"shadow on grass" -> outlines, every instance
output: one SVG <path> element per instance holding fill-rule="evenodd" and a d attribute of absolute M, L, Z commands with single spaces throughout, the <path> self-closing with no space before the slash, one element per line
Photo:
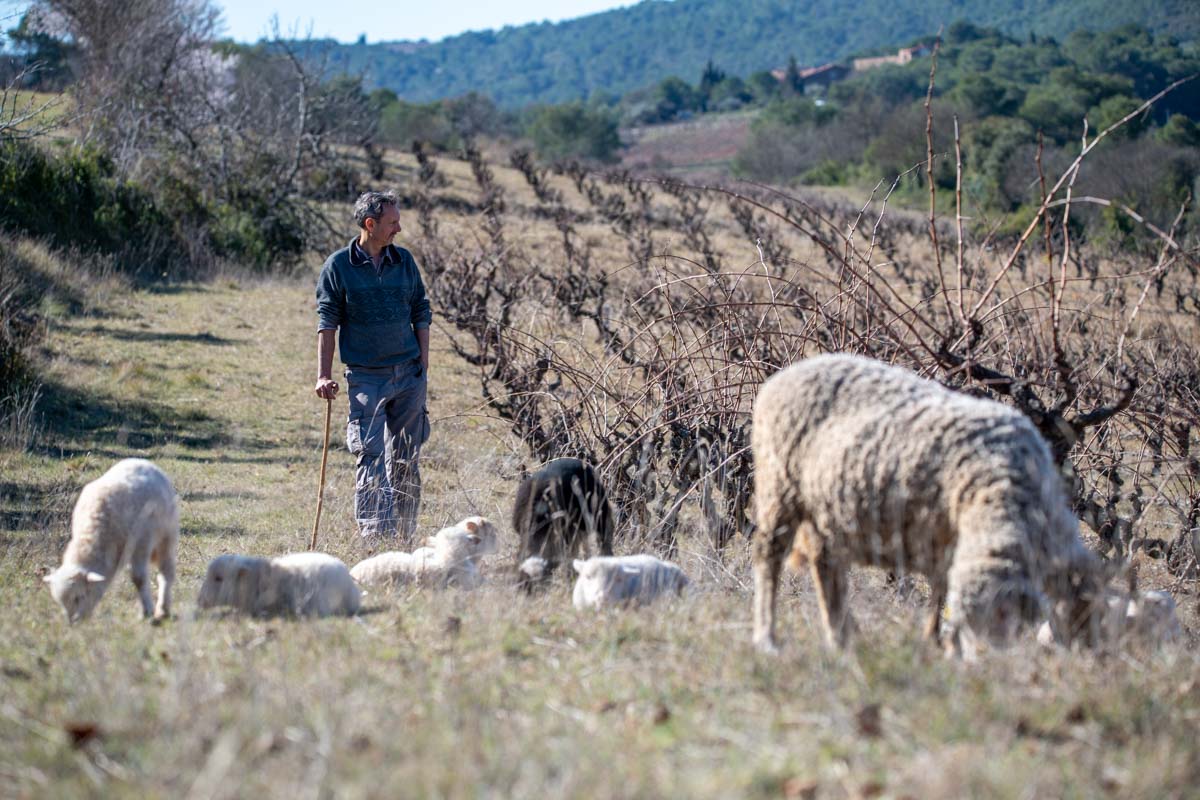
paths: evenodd
<path fill-rule="evenodd" d="M 237 340 L 220 337 L 208 332 L 192 334 L 165 332 L 124 330 L 104 329 L 103 334 L 112 338 L 127 341 L 164 343 L 175 342 L 184 342 L 210 344 L 220 346 L 230 346 L 245 340 Z"/>
<path fill-rule="evenodd" d="M 76 335 L 92 334 L 119 340 L 137 342 L 169 343 L 178 342 L 208 344 L 219 346 L 230 346 L 236 344 L 241 340 L 224 338 L 207 331 L 196 334 L 165 331 L 145 330 L 135 330 L 107 327 L 95 324 L 87 325 L 72 325 L 68 322 L 61 322 L 59 327 Z"/>
<path fill-rule="evenodd" d="M 100 396 L 58 384 L 47 384 L 43 389 L 43 400 L 40 406 L 43 422 L 42 435 L 34 445 L 35 453 L 54 458 L 72 457 L 87 452 L 118 457 L 129 455 L 131 451 L 142 451 L 172 444 L 194 451 L 229 447 L 239 451 L 262 452 L 273 447 L 241 435 L 229 435 L 224 422 L 199 409 L 176 410 L 166 405 L 133 397 L 117 396 Z"/>
<path fill-rule="evenodd" d="M 188 503 L 216 500 L 244 500 L 257 499 L 262 497 L 261 493 L 240 488 L 235 490 L 223 491 L 197 491 L 181 494 L 181 501 Z"/>
<path fill-rule="evenodd" d="M 198 283 L 171 283 L 155 281 L 147 281 L 139 287 L 148 294 L 161 295 L 200 294 L 212 292 L 210 288 Z"/>
<path fill-rule="evenodd" d="M 247 535 L 246 529 L 240 525 L 234 524 L 218 524 L 204 518 L 188 516 L 181 520 L 180 533 L 181 537 L 237 538 L 243 537 Z"/>
<path fill-rule="evenodd" d="M 0 530 L 8 531 L 27 530 L 38 531 L 57 526 L 65 527 L 69 519 L 77 489 L 73 483 L 57 483 L 46 485 L 5 480 L 0 482 Z"/>

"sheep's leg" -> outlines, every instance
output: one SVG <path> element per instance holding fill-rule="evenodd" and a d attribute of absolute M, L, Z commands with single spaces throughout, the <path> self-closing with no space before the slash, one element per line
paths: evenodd
<path fill-rule="evenodd" d="M 171 608 L 171 592 L 175 577 L 176 555 L 175 541 L 171 538 L 167 538 L 159 544 L 161 549 L 155 553 L 158 570 L 158 597 L 154 615 L 154 619 L 164 619 L 170 616 Z"/>
<path fill-rule="evenodd" d="M 154 608 L 149 579 L 149 548 L 140 544 L 132 553 L 130 563 L 130 569 L 132 581 L 137 591 L 142 604 L 144 617 L 149 618 L 153 616 Z"/>
<path fill-rule="evenodd" d="M 830 647 L 839 649 L 844 648 L 853 629 L 853 624 L 848 607 L 848 574 L 843 564 L 830 556 L 827 548 L 822 548 L 821 552 L 811 560 L 812 577 L 817 590 L 817 597 L 827 642 Z"/>
<path fill-rule="evenodd" d="M 946 597 L 946 581 L 944 577 L 935 577 L 930 579 L 930 593 L 928 614 L 923 631 L 923 638 L 928 641 L 940 642 L 942 612 Z"/>
<path fill-rule="evenodd" d="M 601 556 L 613 556 L 612 542 L 613 538 L 613 522 L 611 509 L 606 498 L 599 498 L 599 505 L 598 514 L 599 522 L 597 532 L 599 541 L 598 548 Z"/>
<path fill-rule="evenodd" d="M 756 648 L 765 652 L 775 652 L 776 647 L 774 636 L 774 612 L 779 579 L 784 558 L 791 548 L 795 533 L 795 527 L 789 525 L 762 526 L 755 532 L 754 547 L 754 568 L 755 592 L 753 630 L 753 642 Z"/>

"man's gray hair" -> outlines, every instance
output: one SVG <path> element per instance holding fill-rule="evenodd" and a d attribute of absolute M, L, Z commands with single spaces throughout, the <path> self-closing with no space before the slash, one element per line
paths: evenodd
<path fill-rule="evenodd" d="M 365 220 L 370 219 L 378 220 L 382 215 L 384 207 L 389 205 L 399 207 L 399 196 L 393 191 L 383 192 L 367 191 L 359 196 L 354 207 L 354 219 L 359 227 L 365 229 Z"/>

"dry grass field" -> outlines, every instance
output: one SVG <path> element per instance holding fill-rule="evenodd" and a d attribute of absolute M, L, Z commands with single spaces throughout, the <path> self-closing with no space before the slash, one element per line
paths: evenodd
<path fill-rule="evenodd" d="M 32 242 L 19 243 L 47 280 L 43 399 L 26 447 L 0 450 L 0 796 L 7 797 L 812 797 L 1190 797 L 1200 783 L 1200 666 L 1195 653 L 1196 586 L 1137 552 L 1142 585 L 1173 590 L 1187 631 L 1183 641 L 1156 652 L 1073 653 L 1041 649 L 1030 639 L 969 665 L 948 660 L 918 637 L 924 588 L 867 569 L 855 573 L 851 601 L 863 632 L 845 654 L 824 649 L 808 575 L 785 579 L 781 656 L 764 658 L 751 648 L 749 540 L 739 534 L 717 553 L 700 505 L 689 497 L 677 515 L 678 561 L 694 579 L 694 591 L 680 600 L 629 613 L 576 613 L 565 580 L 540 597 L 518 596 L 508 578 L 516 543 L 507 519 L 519 471 L 539 460 L 481 395 L 481 370 L 450 346 L 471 342 L 464 312 L 448 315 L 449 291 L 471 293 L 476 279 L 436 288 L 429 404 L 434 433 L 423 454 L 422 532 L 479 512 L 501 527 L 501 552 L 484 569 L 490 581 L 477 592 L 371 592 L 358 618 L 303 621 L 196 613 L 194 601 L 208 560 L 222 553 L 277 554 L 306 548 L 315 506 L 324 406 L 312 393 L 315 366 L 313 288 L 318 258 L 293 279 L 248 278 L 233 272 L 209 281 L 133 288 L 110 276 L 89 275 Z M 183 502 L 176 617 L 157 628 L 140 620 L 132 587 L 122 575 L 90 621 L 70 628 L 40 581 L 66 543 L 70 509 L 82 485 L 128 455 L 151 458 L 171 476 Z M 547 176 L 565 205 L 580 212 L 572 234 L 631 307 L 647 289 L 704 272 L 694 238 L 661 223 L 652 231 L 654 258 L 640 263 L 567 176 Z M 505 269 L 554 270 L 562 259 L 562 233 L 507 158 L 488 153 L 505 204 Z M 551 291 L 527 276 L 508 326 L 543 337 L 548 359 L 573 353 L 582 372 L 623 369 L 596 340 L 595 323 L 566 313 Z M 735 292 L 764 292 L 759 275 L 782 281 L 788 269 L 763 256 L 722 200 L 704 199 L 710 247 Z M 319 548 L 352 564 L 365 554 L 352 521 L 353 462 L 343 445 L 338 398 Z M 446 157 L 437 164 L 447 183 L 436 190 L 440 238 L 491 251 L 470 166 Z M 931 272 L 918 220 L 869 263 L 921 265 L 909 290 L 918 297 Z M 1140 531 L 1169 539 L 1185 476 L 1144 497 Z M 1138 319 L 1169 328 L 1183 359 L 1196 351 L 1196 317 L 1152 298 Z M 1132 299 L 1119 316 L 1094 307 L 1088 336 L 1108 345 L 1142 289 L 1141 279 L 1115 284 Z M 825 263 L 819 244 L 774 222 L 790 265 Z M 396 158 L 386 182 L 408 188 L 419 182 L 415 160 Z M 618 531 L 618 553 L 645 546 L 644 528 L 627 519 Z M 405 209 L 400 244 L 425 249 L 416 210 Z M 675 198 L 654 187 L 649 203 L 663 221 L 675 214 Z M 1064 307 L 1069 313 L 1089 303 L 1086 281 L 1071 283 Z M 980 347 L 1016 340 L 1022 319 L 993 336 L 1009 305 Z M 815 266 L 791 279 L 839 291 Z M 1163 335 L 1138 322 L 1125 348 Z M 1091 347 L 1079 329 L 1063 330 L 1073 353 Z M 744 411 L 754 392 L 750 378 L 729 412 Z M 885 327 L 867 314 L 867 342 Z M 1083 384 L 1111 390 L 1094 371 Z"/>

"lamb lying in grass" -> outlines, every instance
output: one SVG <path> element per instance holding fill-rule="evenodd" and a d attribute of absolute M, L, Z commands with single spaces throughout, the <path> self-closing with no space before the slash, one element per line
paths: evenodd
<path fill-rule="evenodd" d="M 1082 542 L 1048 446 L 1026 416 L 1002 404 L 961 394 L 900 368 L 855 356 L 835 355 L 807 359 L 779 372 L 762 385 L 754 406 L 752 435 L 757 523 L 754 544 L 754 642 L 765 651 L 774 649 L 774 607 L 781 564 L 788 552 L 811 568 L 827 642 L 843 647 L 853 627 L 847 603 L 849 566 L 857 563 L 927 576 L 933 601 L 926 635 L 937 635 L 941 599 L 947 600 L 947 645 L 960 656 L 972 656 L 977 635 L 1001 644 L 1021 625 L 1055 613 L 1068 640 L 1080 636 L 1093 641 L 1107 575 L 1100 560 Z"/>
<path fill-rule="evenodd" d="M 205 609 L 220 606 L 230 606 L 244 613 L 256 616 L 308 616 L 353 615 L 359 611 L 361 600 L 361 592 L 343 562 L 328 554 L 303 552 L 286 555 L 271 559 L 239 555 L 221 555 L 210 562 L 198 599 L 198 608 Z"/>
<path fill-rule="evenodd" d="M 79 496 L 72 515 L 72 535 L 63 556 L 62 565 L 44 578 L 54 598 L 64 610 L 69 622 L 74 623 L 89 616 L 124 564 L 128 564 L 145 616 L 163 619 L 170 614 L 172 585 L 174 581 L 179 529 L 178 497 L 167 476 L 151 462 L 141 459 L 127 459 L 119 462 L 99 478 L 86 485 Z M 157 605 L 153 603 L 149 583 L 149 566 L 152 562 L 159 569 Z"/>
<path fill-rule="evenodd" d="M 1176 603 L 1168 592 L 1155 590 L 1134 593 L 1132 597 L 1119 593 L 1108 594 L 1107 608 L 1101 627 L 1102 641 L 1112 645 L 1127 645 L 1148 649 L 1155 649 L 1166 643 L 1178 640 L 1183 633 L 1176 611 Z M 1049 647 L 1061 643 L 1061 638 L 1055 636 L 1050 622 L 1046 621 L 1038 628 L 1037 639 L 1039 643 Z"/>
<path fill-rule="evenodd" d="M 497 551 L 496 531 L 494 525 L 484 517 L 469 517 L 456 525 L 441 530 L 427 540 L 427 545 L 411 553 L 397 552 L 385 552 L 360 562 L 351 570 L 352 577 L 363 585 L 396 586 L 410 584 L 440 588 L 454 586 L 463 589 L 473 589 L 483 583 L 477 560 Z"/>
<path fill-rule="evenodd" d="M 578 576 L 573 593 L 573 603 L 576 609 L 645 605 L 664 595 L 679 596 L 690 582 L 678 565 L 648 555 L 631 555 L 616 557 L 594 557 L 587 560 L 574 560 L 573 565 Z"/>

